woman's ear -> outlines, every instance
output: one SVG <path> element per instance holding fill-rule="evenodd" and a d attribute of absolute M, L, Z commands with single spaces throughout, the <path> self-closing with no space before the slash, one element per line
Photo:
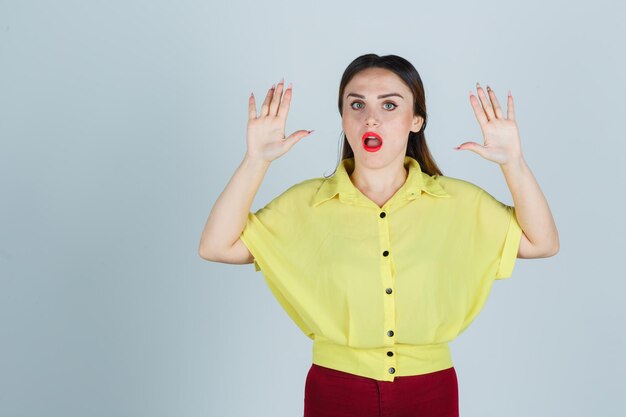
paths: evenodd
<path fill-rule="evenodd" d="M 413 122 L 410 130 L 413 132 L 419 132 L 423 124 L 423 118 L 420 116 L 414 116 L 413 118 Z"/>

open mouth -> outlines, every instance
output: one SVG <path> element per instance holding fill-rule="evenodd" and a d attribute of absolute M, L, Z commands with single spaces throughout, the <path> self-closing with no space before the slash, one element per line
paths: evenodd
<path fill-rule="evenodd" d="M 364 149 L 369 152 L 375 152 L 381 149 L 383 142 L 382 138 L 377 134 L 373 132 L 366 132 L 362 137 L 362 144 Z"/>

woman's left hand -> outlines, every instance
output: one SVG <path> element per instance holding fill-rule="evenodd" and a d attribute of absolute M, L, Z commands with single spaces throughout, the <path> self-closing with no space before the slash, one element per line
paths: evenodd
<path fill-rule="evenodd" d="M 471 150 L 486 159 L 502 165 L 515 161 L 522 157 L 519 130 L 515 118 L 513 99 L 509 91 L 507 107 L 507 117 L 504 116 L 494 92 L 487 86 L 488 99 L 481 86 L 477 83 L 478 98 L 470 91 L 470 101 L 483 134 L 484 146 L 474 142 L 466 142 L 453 149 L 462 150 Z"/>

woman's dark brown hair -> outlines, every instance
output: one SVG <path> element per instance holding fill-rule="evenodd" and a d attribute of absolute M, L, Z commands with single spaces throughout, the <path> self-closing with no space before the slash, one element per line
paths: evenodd
<path fill-rule="evenodd" d="M 382 68 L 393 72 L 408 86 L 414 98 L 413 103 L 414 114 L 423 117 L 423 124 L 419 132 L 409 132 L 406 155 L 412 157 L 417 160 L 422 171 L 430 175 L 443 175 L 434 160 L 427 145 L 424 130 L 427 124 L 427 115 L 425 101 L 425 94 L 421 78 L 414 66 L 408 60 L 396 55 L 389 55 L 381 56 L 374 54 L 367 54 L 358 57 L 352 61 L 344 71 L 340 84 L 338 102 L 339 111 L 342 116 L 344 91 L 347 84 L 358 72 L 370 68 Z M 355 156 L 347 140 L 344 131 L 342 137 L 343 142 L 341 160 Z"/>

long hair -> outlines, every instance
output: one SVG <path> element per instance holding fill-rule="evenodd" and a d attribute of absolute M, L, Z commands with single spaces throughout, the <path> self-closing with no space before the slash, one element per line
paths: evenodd
<path fill-rule="evenodd" d="M 425 101 L 425 94 L 421 78 L 414 66 L 408 60 L 396 55 L 389 55 L 381 56 L 374 54 L 367 54 L 358 57 L 352 61 L 344 71 L 339 88 L 338 107 L 340 115 L 343 116 L 343 98 L 345 87 L 358 72 L 370 68 L 381 68 L 389 70 L 396 74 L 408 87 L 412 93 L 414 114 L 423 117 L 423 125 L 418 132 L 409 132 L 406 155 L 412 157 L 419 163 L 421 170 L 429 175 L 443 175 L 433 158 L 427 145 L 424 133 L 428 120 Z M 353 157 L 354 153 L 346 138 L 345 132 L 342 131 L 341 159 L 337 165 L 344 159 Z"/>

